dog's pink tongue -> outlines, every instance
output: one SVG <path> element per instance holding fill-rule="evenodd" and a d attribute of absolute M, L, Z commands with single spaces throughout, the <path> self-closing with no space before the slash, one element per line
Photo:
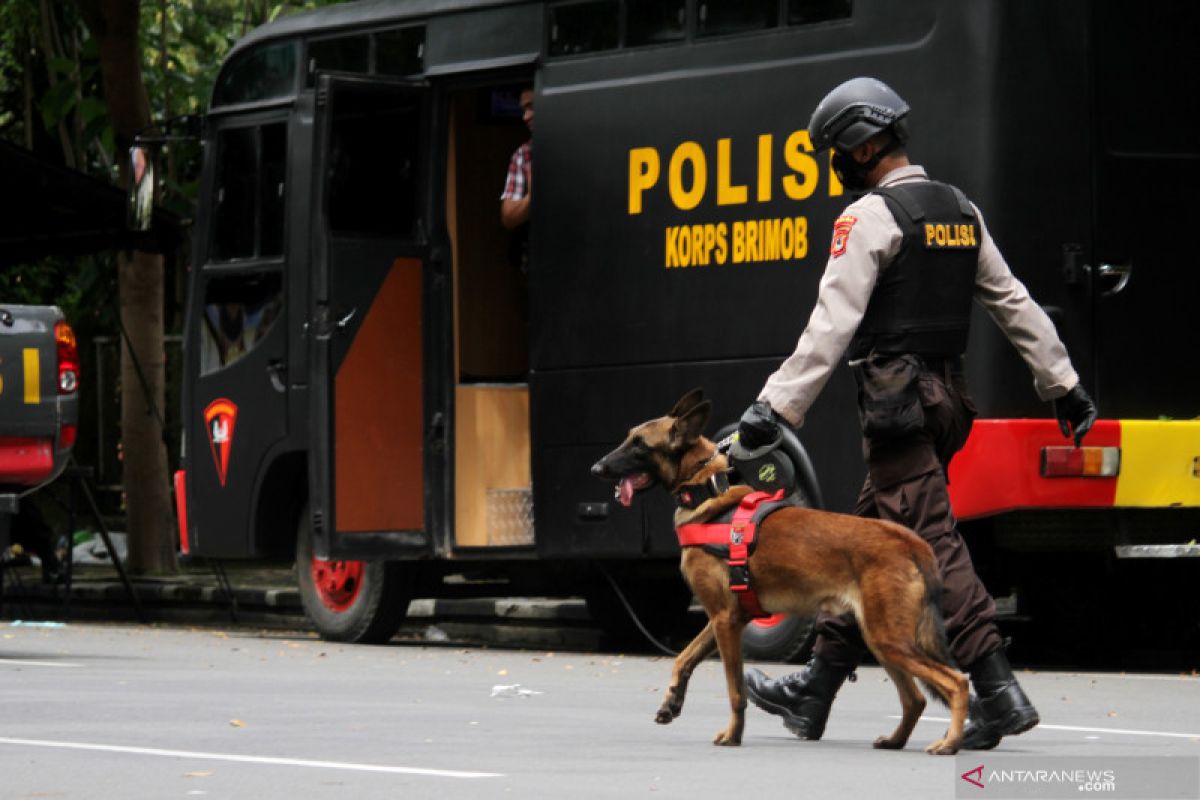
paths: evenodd
<path fill-rule="evenodd" d="M 632 477 L 626 477 L 621 480 L 619 484 L 617 496 L 618 501 L 625 507 L 631 506 L 633 497 L 635 492 L 634 482 Z"/>

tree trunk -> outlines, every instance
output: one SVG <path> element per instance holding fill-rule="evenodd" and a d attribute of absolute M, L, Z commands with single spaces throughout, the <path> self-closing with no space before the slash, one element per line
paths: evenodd
<path fill-rule="evenodd" d="M 126 498 L 131 573 L 171 573 L 177 569 L 169 490 L 167 456 L 161 425 L 165 392 L 165 356 L 163 332 L 163 260 L 160 255 L 141 252 L 120 253 L 118 260 L 118 275 L 121 320 L 129 339 L 121 349 L 121 423 L 123 454 L 123 480 Z"/>
<path fill-rule="evenodd" d="M 177 571 L 165 445 L 160 424 L 165 394 L 165 359 L 163 317 L 163 260 L 160 254 L 133 252 L 119 255 L 118 268 L 121 320 L 130 340 L 122 348 L 122 434 L 124 482 L 127 501 L 130 571 L 136 573 L 164 573 Z M 129 186 L 128 161 L 124 154 L 138 132 L 150 124 L 149 103 L 141 71 L 139 35 L 139 0 L 75 0 L 98 46 L 105 99 L 116 138 L 120 186 Z"/>

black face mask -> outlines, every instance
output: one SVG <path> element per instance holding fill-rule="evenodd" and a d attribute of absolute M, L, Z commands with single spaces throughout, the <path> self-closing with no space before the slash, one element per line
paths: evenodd
<path fill-rule="evenodd" d="M 867 188 L 866 177 L 870 170 L 866 164 L 860 164 L 849 154 L 835 149 L 831 162 L 831 166 L 841 182 L 843 187 L 851 191 L 859 191 Z"/>
<path fill-rule="evenodd" d="M 859 163 L 848 153 L 835 149 L 831 162 L 831 166 L 846 189 L 853 191 L 860 191 L 868 188 L 867 177 L 872 170 L 879 164 L 882 159 L 900 146 L 900 140 L 893 138 L 870 159 L 864 163 Z"/>

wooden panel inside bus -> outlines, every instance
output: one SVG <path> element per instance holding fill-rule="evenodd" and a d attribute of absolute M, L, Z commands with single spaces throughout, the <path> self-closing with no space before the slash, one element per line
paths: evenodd
<path fill-rule="evenodd" d="M 527 288 L 518 235 L 508 232 L 499 221 L 499 199 L 511 154 L 529 134 L 519 120 L 496 113 L 497 91 L 515 95 L 519 90 L 488 87 L 461 91 L 451 96 L 447 180 L 447 217 L 452 246 L 455 290 L 455 545 L 464 547 L 532 545 L 530 450 L 527 371 L 528 367 Z"/>
<path fill-rule="evenodd" d="M 531 484 L 529 422 L 529 393 L 527 384 L 460 384 L 456 389 L 457 432 L 455 453 L 456 541 L 457 546 L 506 546 L 533 544 L 532 518 L 526 511 Z"/>

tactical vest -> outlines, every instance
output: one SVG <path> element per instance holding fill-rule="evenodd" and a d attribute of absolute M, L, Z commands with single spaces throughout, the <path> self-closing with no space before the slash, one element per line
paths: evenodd
<path fill-rule="evenodd" d="M 847 352 L 851 360 L 864 358 L 873 353 L 887 354 L 912 353 L 935 356 L 956 356 L 965 353 L 982 230 L 979 221 L 965 196 L 955 187 L 935 182 L 912 182 L 872 190 L 885 200 L 904 236 L 896 259 L 881 272 L 862 321 Z"/>

